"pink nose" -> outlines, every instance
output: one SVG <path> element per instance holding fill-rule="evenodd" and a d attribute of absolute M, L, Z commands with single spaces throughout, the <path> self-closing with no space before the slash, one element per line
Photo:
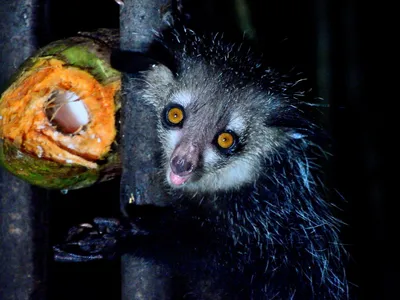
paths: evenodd
<path fill-rule="evenodd" d="M 187 156 L 185 159 L 185 157 L 175 156 L 171 161 L 171 168 L 174 173 L 178 175 L 183 176 L 190 174 L 193 169 L 193 162 L 187 160 Z"/>
<path fill-rule="evenodd" d="M 183 142 L 177 146 L 171 156 L 170 164 L 172 172 L 177 175 L 182 176 L 190 175 L 197 166 L 199 158 L 199 152 L 198 147 L 194 145 L 190 142 Z"/>

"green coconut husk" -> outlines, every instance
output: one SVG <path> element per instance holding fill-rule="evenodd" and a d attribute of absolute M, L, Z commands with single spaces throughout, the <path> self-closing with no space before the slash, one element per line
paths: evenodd
<path fill-rule="evenodd" d="M 97 182 L 111 179 L 119 175 L 121 170 L 118 149 L 118 116 L 120 105 L 121 74 L 110 66 L 112 46 L 111 41 L 117 40 L 113 31 L 104 31 L 94 34 L 85 34 L 51 43 L 26 60 L 13 77 L 10 84 L 0 98 L 0 164 L 15 175 L 32 184 L 51 189 L 75 189 L 89 186 Z"/>

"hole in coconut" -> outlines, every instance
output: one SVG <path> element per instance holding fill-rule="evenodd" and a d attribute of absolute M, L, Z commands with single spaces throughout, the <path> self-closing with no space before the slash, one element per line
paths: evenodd
<path fill-rule="evenodd" d="M 45 106 L 46 115 L 52 125 L 56 127 L 60 132 L 67 134 L 71 134 L 76 133 L 82 130 L 85 125 L 89 123 L 89 114 L 84 103 L 75 93 L 68 91 L 57 91 L 50 97 Z"/>

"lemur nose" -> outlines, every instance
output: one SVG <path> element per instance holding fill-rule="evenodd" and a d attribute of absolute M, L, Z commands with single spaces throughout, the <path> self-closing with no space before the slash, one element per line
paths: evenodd
<path fill-rule="evenodd" d="M 177 175 L 183 176 L 186 175 L 190 174 L 193 171 L 194 165 L 191 161 L 186 158 L 188 157 L 176 156 L 171 160 L 171 168 L 173 172 Z"/>

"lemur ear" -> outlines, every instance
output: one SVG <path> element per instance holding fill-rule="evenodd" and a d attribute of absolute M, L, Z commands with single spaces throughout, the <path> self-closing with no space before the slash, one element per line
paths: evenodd
<path fill-rule="evenodd" d="M 111 55 L 111 66 L 118 71 L 131 74 L 146 70 L 155 65 L 160 64 L 160 62 L 145 54 L 137 52 L 123 51 L 118 49 L 114 49 Z"/>
<path fill-rule="evenodd" d="M 143 97 L 144 101 L 156 108 L 156 110 L 163 108 L 166 103 L 159 103 L 165 98 L 165 93 L 171 88 L 171 84 L 176 80 L 172 69 L 160 59 L 156 59 L 157 55 L 152 55 L 148 53 L 133 52 L 116 50 L 111 54 L 111 66 L 117 70 L 124 73 L 137 75 L 144 78 L 140 82 L 141 84 L 146 85 L 150 84 L 152 88 L 152 95 Z M 136 87 L 141 89 L 144 94 L 148 89 Z"/>

